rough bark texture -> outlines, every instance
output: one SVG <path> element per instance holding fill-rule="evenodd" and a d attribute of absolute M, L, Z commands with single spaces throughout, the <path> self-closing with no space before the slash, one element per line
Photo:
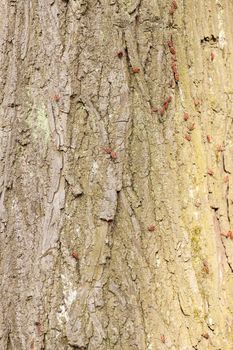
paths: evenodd
<path fill-rule="evenodd" d="M 0 187 L 1 242 L 0 255 L 0 350 L 66 350 L 70 349 L 95 350 L 151 350 L 232 349 L 233 337 L 233 243 L 232 239 L 233 181 L 232 105 L 233 99 L 233 19 L 233 4 L 231 0 L 168 0 L 66 0 L 1 0 L 0 16 L 0 112 L 1 134 Z"/>

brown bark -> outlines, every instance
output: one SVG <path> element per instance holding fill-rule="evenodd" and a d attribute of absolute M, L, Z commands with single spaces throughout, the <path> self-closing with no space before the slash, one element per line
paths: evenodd
<path fill-rule="evenodd" d="M 233 4 L 231 0 L 183 1 L 152 1 L 32 0 L 22 1 L 2 0 L 0 14 L 0 120 L 1 132 L 0 193 L 1 242 L 0 255 L 0 350 L 74 349 L 102 350 L 209 349 L 232 350 L 233 304 L 232 193 L 232 98 Z"/>

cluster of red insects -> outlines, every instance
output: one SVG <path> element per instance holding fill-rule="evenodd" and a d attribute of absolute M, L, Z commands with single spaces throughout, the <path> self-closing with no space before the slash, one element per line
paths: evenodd
<path fill-rule="evenodd" d="M 186 135 L 185 134 L 185 138 L 187 141 L 191 141 L 191 137 L 190 133 L 195 129 L 195 123 L 193 122 L 189 124 L 188 125 L 187 127 L 188 131 Z M 186 112 L 185 111 L 183 117 L 184 121 L 188 121 L 190 117 L 188 113 Z"/>
<path fill-rule="evenodd" d="M 156 108 L 152 108 L 152 112 L 159 112 L 160 115 L 163 116 L 165 112 L 168 108 L 170 103 L 172 100 L 172 96 L 169 96 L 164 102 L 162 107 L 160 109 Z"/>
<path fill-rule="evenodd" d="M 169 50 L 171 54 L 172 63 L 171 66 L 174 77 L 176 84 L 179 80 L 179 75 L 178 73 L 176 61 L 177 61 L 176 55 L 176 51 L 174 47 L 172 37 L 171 38 L 167 43 L 169 48 Z"/>
<path fill-rule="evenodd" d="M 132 67 L 132 73 L 135 74 L 139 73 L 140 72 L 140 68 L 138 67 Z M 118 59 L 119 57 L 120 59 L 124 56 L 124 52 L 121 50 L 117 52 Z"/>

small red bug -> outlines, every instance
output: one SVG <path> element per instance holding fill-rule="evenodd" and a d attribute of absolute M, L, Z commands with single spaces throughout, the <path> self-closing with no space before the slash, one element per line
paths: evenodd
<path fill-rule="evenodd" d="M 151 224 L 147 227 L 148 231 L 152 232 L 155 231 L 156 226 L 152 224 Z"/>
<path fill-rule="evenodd" d="M 178 8 L 176 0 L 173 0 L 172 3 L 173 8 L 176 9 Z"/>
<path fill-rule="evenodd" d="M 215 175 L 214 174 L 213 170 L 212 169 L 208 169 L 207 174 L 211 176 Z"/>
<path fill-rule="evenodd" d="M 185 139 L 190 142 L 191 140 L 191 135 L 187 135 L 186 134 Z"/>
<path fill-rule="evenodd" d="M 111 154 L 112 150 L 110 147 L 106 147 L 102 149 L 104 150 L 103 151 L 108 154 Z"/>
<path fill-rule="evenodd" d="M 78 260 L 79 259 L 78 254 L 76 251 L 73 251 L 71 255 L 74 259 Z"/>
<path fill-rule="evenodd" d="M 233 239 L 233 232 L 231 231 L 227 231 L 229 232 L 222 232 L 221 235 L 227 238 Z"/>
<path fill-rule="evenodd" d="M 207 139 L 208 143 L 211 143 L 212 141 L 212 137 L 209 135 L 207 135 Z"/>
<path fill-rule="evenodd" d="M 123 56 L 123 51 L 122 50 L 117 53 L 118 58 L 122 58 Z"/>
<path fill-rule="evenodd" d="M 112 159 L 117 159 L 117 153 L 113 151 L 111 151 L 110 155 Z"/>
<path fill-rule="evenodd" d="M 189 114 L 186 112 L 185 111 L 183 117 L 184 121 L 187 121 L 189 118 Z"/>
<path fill-rule="evenodd" d="M 168 40 L 167 44 L 169 48 L 172 47 L 173 47 L 173 43 L 172 38 L 169 40 Z"/>
<path fill-rule="evenodd" d="M 165 101 L 163 105 L 165 110 L 169 109 L 168 108 L 169 103 L 166 101 Z"/>
<path fill-rule="evenodd" d="M 169 13 L 172 17 L 175 11 L 174 7 L 173 9 L 172 7 L 169 12 Z"/>
<path fill-rule="evenodd" d="M 176 72 L 174 75 L 175 81 L 178 82 L 179 80 L 179 74 Z"/>
<path fill-rule="evenodd" d="M 229 237 L 232 241 L 233 237 L 233 232 L 232 231 L 228 231 L 227 235 L 228 239 Z"/>
<path fill-rule="evenodd" d="M 59 102 L 60 99 L 59 95 L 54 95 L 53 97 L 53 101 L 58 102 Z"/>
<path fill-rule="evenodd" d="M 177 72 L 177 67 L 175 62 L 173 62 L 171 66 L 174 73 Z"/>
<path fill-rule="evenodd" d="M 203 271 L 207 274 L 209 274 L 209 267 L 207 261 L 204 261 L 203 264 Z"/>
<path fill-rule="evenodd" d="M 133 67 L 132 70 L 133 73 L 139 73 L 140 72 L 140 68 L 138 67 Z"/>
<path fill-rule="evenodd" d="M 165 335 L 163 334 L 161 334 L 161 338 L 160 336 L 161 342 L 165 344 Z"/>
<path fill-rule="evenodd" d="M 170 53 L 173 55 L 177 54 L 176 53 L 176 51 L 174 47 L 170 47 Z"/>
<path fill-rule="evenodd" d="M 211 53 L 211 61 L 213 61 L 215 57 L 215 55 L 212 51 Z"/>
<path fill-rule="evenodd" d="M 209 334 L 207 333 L 203 333 L 202 336 L 203 337 L 206 339 L 209 339 Z"/>

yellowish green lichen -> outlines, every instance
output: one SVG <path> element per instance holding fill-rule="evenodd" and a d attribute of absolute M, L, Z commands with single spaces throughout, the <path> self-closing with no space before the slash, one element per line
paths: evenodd
<path fill-rule="evenodd" d="M 27 119 L 29 125 L 32 131 L 32 134 L 35 139 L 42 136 L 45 141 L 47 142 L 49 138 L 50 132 L 48 117 L 44 106 L 40 106 L 32 111 L 29 115 Z"/>

